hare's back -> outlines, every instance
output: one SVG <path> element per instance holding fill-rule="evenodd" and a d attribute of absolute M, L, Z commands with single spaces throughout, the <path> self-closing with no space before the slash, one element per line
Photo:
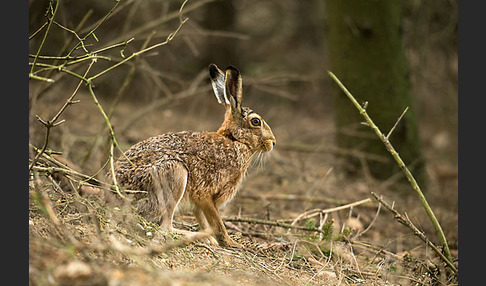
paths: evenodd
<path fill-rule="evenodd" d="M 192 132 L 179 132 L 177 133 L 168 133 L 152 137 L 139 142 L 133 145 L 126 151 L 118 159 L 114 164 L 114 170 L 119 184 L 127 188 L 142 189 L 152 181 L 150 176 L 156 170 L 169 161 L 176 161 L 181 162 L 185 167 L 185 149 L 187 148 L 188 140 L 187 138 L 193 136 Z"/>
<path fill-rule="evenodd" d="M 125 163 L 128 159 L 133 164 L 127 163 L 134 167 L 154 164 L 156 162 L 163 160 L 181 160 L 180 156 L 185 154 L 191 137 L 197 136 L 197 132 L 193 132 L 183 131 L 185 132 L 172 133 L 168 133 L 161 135 L 155 136 L 139 142 L 129 148 L 118 160 Z"/>

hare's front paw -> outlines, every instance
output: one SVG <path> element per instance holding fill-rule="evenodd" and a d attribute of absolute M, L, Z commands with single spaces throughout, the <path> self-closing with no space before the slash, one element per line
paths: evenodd
<path fill-rule="evenodd" d="M 207 235 L 209 236 L 202 238 L 204 239 L 201 239 L 202 242 L 212 245 L 217 246 L 219 245 L 218 241 L 211 235 Z"/>
<path fill-rule="evenodd" d="M 206 243 L 208 243 L 214 245 L 218 245 L 218 243 L 215 238 L 210 235 L 210 234 L 203 232 L 194 232 L 175 228 L 171 227 L 170 232 L 176 234 L 184 236 L 186 240 L 193 241 L 200 241 Z"/>
<path fill-rule="evenodd" d="M 220 246 L 223 247 L 227 247 L 242 248 L 243 246 L 243 245 L 235 241 L 229 237 L 226 237 L 223 239 L 218 240 Z"/>

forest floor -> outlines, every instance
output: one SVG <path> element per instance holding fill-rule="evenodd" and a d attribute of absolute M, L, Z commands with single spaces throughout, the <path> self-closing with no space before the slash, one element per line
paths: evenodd
<path fill-rule="evenodd" d="M 383 182 L 358 174 L 351 178 L 340 171 L 343 156 L 353 156 L 352 152 L 336 148 L 333 141 L 334 130 L 331 113 L 314 114 L 282 105 L 277 112 L 271 107 L 262 115 L 271 125 L 277 139 L 276 148 L 250 170 L 239 193 L 222 211 L 229 234 L 242 243 L 243 248 L 223 248 L 200 241 L 193 241 L 165 231 L 137 216 L 106 204 L 96 196 L 80 196 L 75 190 L 79 186 L 77 180 L 64 174 L 36 172 L 29 183 L 29 285 L 413 285 L 448 285 L 444 266 L 431 250 L 407 228 L 397 222 L 389 211 L 379 205 L 369 192 L 376 193 L 402 213 L 407 215 L 434 243 L 438 244 L 434 230 L 412 188 L 398 183 L 399 174 Z M 196 100 L 186 100 L 154 111 L 148 103 L 120 102 L 112 119 L 116 134 L 123 150 L 139 140 L 168 131 L 191 130 L 216 130 L 224 113 L 207 92 Z M 67 109 L 63 117 L 67 122 L 52 130 L 51 148 L 74 163 L 82 174 L 94 175 L 105 165 L 108 149 L 107 138 L 103 120 L 88 94 L 79 94 L 80 102 Z M 455 259 L 458 254 L 457 166 L 442 158 L 434 144 L 442 139 L 432 137 L 424 145 L 429 180 L 426 196 L 444 230 Z M 48 119 L 62 102 L 52 95 L 37 103 L 35 114 Z M 190 214 L 180 213 L 174 219 L 178 227 L 196 231 L 195 219 Z M 45 129 L 33 118 L 30 124 L 31 137 L 42 139 Z M 107 110 L 111 100 L 100 100 Z M 425 123 L 422 130 L 423 135 L 430 131 Z M 36 146 L 42 146 L 42 142 L 30 142 Z M 143 117 L 134 117 L 141 110 Z"/>

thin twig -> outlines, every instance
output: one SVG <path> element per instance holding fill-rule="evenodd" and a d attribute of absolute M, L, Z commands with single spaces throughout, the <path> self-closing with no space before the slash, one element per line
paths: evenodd
<path fill-rule="evenodd" d="M 72 65 L 78 63 L 83 60 L 92 59 L 90 58 L 96 57 L 102 59 L 110 60 L 110 58 L 106 57 L 99 56 L 99 54 L 118 47 L 123 47 L 127 46 L 130 42 L 134 40 L 133 38 L 105 47 L 104 47 L 90 53 L 77 56 L 66 55 L 64 56 L 53 56 L 39 55 L 37 58 L 47 60 L 71 60 L 61 65 L 49 65 L 54 69 L 59 69 L 63 66 L 67 66 Z M 29 54 L 29 57 L 33 58 L 37 55 Z"/>
<path fill-rule="evenodd" d="M 316 197 L 312 197 L 304 195 L 276 193 L 277 194 L 271 194 L 271 193 L 256 195 L 251 192 L 246 192 L 248 193 L 239 195 L 239 198 L 245 198 L 257 200 L 273 200 L 296 201 L 302 201 L 306 202 L 308 201 L 316 203 L 321 203 L 339 205 L 345 205 L 350 203 L 348 201 L 332 198 Z M 365 207 L 374 208 L 375 206 L 371 203 L 366 203 L 361 206 Z"/>
<path fill-rule="evenodd" d="M 116 42 L 120 41 L 122 36 L 125 37 L 134 37 L 143 33 L 147 31 L 150 31 L 154 29 L 158 26 L 171 20 L 178 18 L 178 16 L 180 20 L 182 13 L 182 9 L 179 9 L 179 11 L 175 11 L 168 13 L 165 17 L 161 17 L 153 20 L 141 26 L 136 26 L 136 28 L 130 31 L 124 33 L 119 37 L 112 40 Z M 197 9 L 202 6 L 207 4 L 216 0 L 201 0 L 197 1 L 194 1 L 186 6 L 186 0 L 180 8 L 184 8 L 184 13 L 188 13 Z"/>
<path fill-rule="evenodd" d="M 55 82 L 55 80 L 50 78 L 39 76 L 32 73 L 30 75 L 29 73 L 29 78 L 38 80 L 48 82 L 46 83 L 51 83 Z"/>
<path fill-rule="evenodd" d="M 361 236 L 369 230 L 372 226 L 376 220 L 379 215 L 381 208 L 381 204 L 378 204 L 377 210 L 375 215 L 372 220 L 367 227 L 363 231 L 356 234 L 353 238 Z"/>
<path fill-rule="evenodd" d="M 86 47 L 84 43 L 84 39 L 80 38 L 80 37 L 76 32 L 76 31 L 70 29 L 62 25 L 61 24 L 54 21 L 54 25 L 55 24 L 62 29 L 73 34 L 77 39 L 81 45 L 83 49 L 86 54 L 89 54 L 89 52 Z"/>
<path fill-rule="evenodd" d="M 390 130 L 388 134 L 386 136 L 387 140 L 388 138 L 389 140 L 390 136 L 398 124 L 401 120 L 402 118 L 408 110 L 409 107 L 407 106 L 400 116 L 397 120 L 394 125 Z"/>
<path fill-rule="evenodd" d="M 107 115 L 108 119 L 111 119 L 119 102 L 134 76 L 137 67 L 138 59 L 140 58 L 135 58 L 135 59 L 120 88 L 119 88 L 110 108 L 108 109 L 108 113 Z M 94 149 L 106 127 L 104 124 L 99 132 L 98 132 L 91 145 L 88 149 L 81 162 L 82 165 L 87 161 L 91 154 L 93 149 Z M 143 49 L 147 43 L 148 45 L 148 39 L 142 47 Z"/>
<path fill-rule="evenodd" d="M 223 218 L 224 221 L 235 222 L 243 222 L 245 223 L 256 224 L 274 226 L 289 229 L 294 229 L 306 231 L 316 232 L 323 233 L 323 231 L 318 229 L 319 228 L 293 225 L 286 223 L 275 221 L 248 218 L 236 217 L 226 217 L 228 218 Z"/>
<path fill-rule="evenodd" d="M 294 225 L 297 221 L 310 218 L 317 216 L 321 214 L 326 214 L 339 211 L 342 210 L 371 202 L 371 198 L 367 198 L 362 200 L 344 205 L 337 207 L 326 209 L 314 209 L 303 213 L 293 220 L 292 225 Z"/>
<path fill-rule="evenodd" d="M 113 127 L 110 121 L 103 108 L 99 102 L 94 92 L 93 87 L 93 85 L 90 81 L 88 84 L 88 88 L 95 104 L 105 120 L 105 122 L 109 130 L 111 139 L 113 140 L 113 142 L 117 148 L 121 149 L 116 139 Z"/>
<path fill-rule="evenodd" d="M 139 55 L 147 52 L 154 49 L 167 44 L 174 38 L 188 19 L 189 18 L 182 19 L 182 11 L 184 6 L 187 1 L 187 0 L 181 5 L 181 7 L 179 11 L 180 21 L 179 25 L 175 31 L 168 35 L 165 41 L 160 43 L 158 43 L 147 48 L 141 50 L 137 52 L 135 52 L 128 57 L 121 61 L 109 67 L 95 75 L 90 77 L 87 81 L 91 81 L 119 66 Z"/>
<path fill-rule="evenodd" d="M 40 45 L 38 49 L 31 68 L 29 75 L 30 78 L 32 78 L 37 60 L 43 47 L 48 34 L 51 28 L 53 21 L 54 18 L 56 14 L 59 2 L 60 1 L 55 1 L 55 7 L 52 9 L 52 7 L 49 8 L 53 10 L 52 11 L 52 15 L 47 17 L 48 24 L 47 25 L 46 31 Z M 50 6 L 52 3 L 51 1 Z"/>
<path fill-rule="evenodd" d="M 127 199 L 121 192 L 119 186 L 117 182 L 114 165 L 114 157 L 113 150 L 114 142 L 112 142 L 110 146 L 110 152 L 109 157 L 110 155 L 110 167 L 111 175 L 116 192 L 121 198 L 127 200 Z"/>
<path fill-rule="evenodd" d="M 29 37 L 29 41 L 37 35 L 45 26 L 49 24 L 49 21 L 46 22 L 38 29 L 30 36 Z M 33 57 L 35 57 L 34 55 Z"/>
<path fill-rule="evenodd" d="M 114 5 L 102 19 L 97 23 L 96 24 L 94 28 L 90 29 L 90 31 L 82 38 L 79 41 L 68 53 L 68 57 L 69 56 L 80 46 L 78 45 L 82 45 L 85 50 L 86 53 L 88 53 L 84 46 L 84 42 L 89 36 L 94 35 L 94 33 L 109 17 L 117 7 L 120 3 L 122 1 L 114 1 L 116 2 Z"/>

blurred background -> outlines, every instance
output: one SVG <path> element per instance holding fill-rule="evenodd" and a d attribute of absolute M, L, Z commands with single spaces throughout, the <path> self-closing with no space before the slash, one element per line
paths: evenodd
<path fill-rule="evenodd" d="M 399 200 L 403 209 L 433 235 L 433 230 L 412 190 L 399 184 L 400 171 L 382 178 L 369 172 L 367 163 L 384 158 L 365 153 L 358 156 L 354 148 L 340 146 L 335 142 L 340 130 L 335 123 L 337 109 L 335 105 L 336 86 L 326 72 L 334 69 L 331 48 L 328 2 L 315 0 L 303 1 L 281 0 L 187 1 L 180 16 L 179 11 L 183 1 L 127 0 L 120 3 L 103 24 L 85 42 L 86 50 L 93 51 L 132 39 L 130 43 L 100 53 L 111 60 L 99 59 L 89 72 L 92 76 L 144 48 L 163 41 L 180 25 L 180 18 L 189 18 L 168 44 L 149 51 L 95 79 L 95 93 L 104 109 L 112 111 L 110 119 L 123 151 L 144 138 L 171 131 L 190 130 L 216 130 L 223 119 L 224 109 L 216 102 L 210 87 L 207 71 L 208 63 L 215 63 L 221 68 L 231 65 L 237 66 L 243 75 L 244 96 L 243 103 L 262 115 L 272 128 L 277 139 L 276 149 L 259 165 L 251 170 L 242 191 L 226 211 L 230 214 L 240 212 L 258 216 L 291 217 L 313 207 L 322 207 L 324 197 L 347 202 L 368 197 L 371 190 L 393 200 Z M 424 190 L 452 245 L 457 244 L 457 209 L 458 115 L 457 0 L 423 1 L 399 1 L 399 32 L 410 86 L 411 107 L 416 120 L 426 179 Z M 52 130 L 49 148 L 59 151 L 87 174 L 97 174 L 106 162 L 109 140 L 105 123 L 84 85 L 75 98 L 81 102 L 67 108 L 62 117 L 66 122 Z M 47 70 L 43 73 L 56 80 L 54 84 L 33 80 L 29 80 L 29 128 L 31 145 L 42 146 L 46 130 L 34 117 L 51 118 L 78 85 L 79 80 L 65 73 Z M 61 1 L 54 20 L 84 37 L 113 7 L 114 1 Z M 54 24 L 41 52 L 42 55 L 63 56 L 77 41 L 72 32 Z M 33 35 L 45 23 L 49 5 L 48 0 L 29 0 L 29 35 Z M 274 198 L 282 195 L 293 194 L 316 200 L 254 200 L 261 197 Z M 42 40 L 42 32 L 29 40 L 29 54 L 35 55 Z M 378 240 L 384 235 L 397 235 L 394 224 L 373 237 Z M 345 171 L 351 156 L 361 160 L 353 172 Z M 85 62 L 67 68 L 82 75 L 89 63 Z M 359 218 L 365 223 L 371 221 L 373 214 L 364 214 Z M 79 48 L 72 55 L 82 55 L 86 52 Z M 351 90 L 357 97 L 361 90 Z M 370 132 L 365 136 L 376 136 Z"/>

